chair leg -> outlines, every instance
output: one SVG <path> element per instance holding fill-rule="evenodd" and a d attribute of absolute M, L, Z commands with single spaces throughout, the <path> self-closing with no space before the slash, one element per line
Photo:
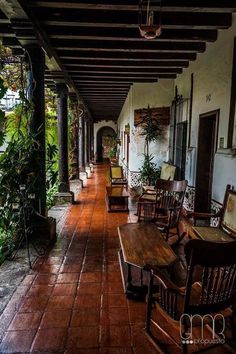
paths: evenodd
<path fill-rule="evenodd" d="M 145 329 L 147 333 L 150 333 L 151 314 L 152 306 L 152 297 L 153 279 L 153 275 L 150 276 L 150 281 L 148 290 L 147 301 L 147 310 L 145 324 Z"/>

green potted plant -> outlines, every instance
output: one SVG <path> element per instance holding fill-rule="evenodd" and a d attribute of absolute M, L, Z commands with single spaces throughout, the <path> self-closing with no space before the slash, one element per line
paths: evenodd
<path fill-rule="evenodd" d="M 140 180 L 142 184 L 151 185 L 155 185 L 156 180 L 160 177 L 160 168 L 153 162 L 154 156 L 149 153 L 149 148 L 150 142 L 161 140 L 163 136 L 163 130 L 158 122 L 152 115 L 152 111 L 148 105 L 145 116 L 143 114 L 143 119 L 140 123 L 142 130 L 140 135 L 145 137 L 144 154 L 143 166 L 139 169 L 140 173 Z"/>
<path fill-rule="evenodd" d="M 151 154 L 144 154 L 144 158 L 142 168 L 139 169 L 140 173 L 140 180 L 143 185 L 145 185 L 145 184 L 150 186 L 155 185 L 156 180 L 160 177 L 160 168 L 153 162 L 154 156 Z"/>
<path fill-rule="evenodd" d="M 108 156 L 109 158 L 111 163 L 114 164 L 118 163 L 117 162 L 117 155 L 116 157 L 117 151 L 117 145 L 116 138 L 113 138 L 111 142 L 110 151 L 109 149 Z"/>

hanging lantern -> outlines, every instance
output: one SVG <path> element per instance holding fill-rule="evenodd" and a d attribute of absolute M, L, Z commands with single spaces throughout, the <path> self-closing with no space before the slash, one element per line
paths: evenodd
<path fill-rule="evenodd" d="M 157 18 L 157 22 L 158 23 L 154 24 L 154 12 L 153 3 L 156 1 L 146 0 L 148 1 L 140 0 L 139 7 L 139 27 L 140 35 L 144 38 L 148 40 L 155 39 L 155 38 L 160 36 L 162 31 L 161 30 L 161 1 L 157 2 L 159 3 L 159 10 Z"/>

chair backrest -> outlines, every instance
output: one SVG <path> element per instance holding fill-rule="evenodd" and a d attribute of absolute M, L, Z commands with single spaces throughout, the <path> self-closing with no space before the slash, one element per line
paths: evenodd
<path fill-rule="evenodd" d="M 156 202 L 158 210 L 157 212 L 159 221 L 163 212 L 167 217 L 165 222 L 165 226 L 169 229 L 176 227 L 178 227 L 180 217 L 185 193 L 187 186 L 187 180 L 180 181 L 176 181 L 164 180 L 159 179 L 156 183 Z"/>
<path fill-rule="evenodd" d="M 174 207 L 177 208 L 181 208 L 183 203 L 185 193 L 187 186 L 187 180 L 180 181 L 170 180 L 166 180 L 158 179 L 156 183 L 156 199 L 158 203 L 159 201 L 159 207 L 165 209 L 169 209 Z"/>
<path fill-rule="evenodd" d="M 155 222 L 156 220 L 156 216 L 157 212 L 156 203 L 154 202 L 148 202 L 143 201 L 145 202 L 138 202 L 137 214 L 138 218 L 137 222 L 147 222 L 145 223 Z"/>
<path fill-rule="evenodd" d="M 174 180 L 176 170 L 176 166 L 172 165 L 168 163 L 163 163 L 161 169 L 160 179 L 169 180 Z"/>
<path fill-rule="evenodd" d="M 111 179 L 123 179 L 123 170 L 122 166 L 111 166 L 110 169 L 110 175 Z"/>
<path fill-rule="evenodd" d="M 188 268 L 184 312 L 188 314 L 202 314 L 200 315 L 215 313 L 224 309 L 236 301 L 236 293 L 235 289 L 236 281 L 236 241 L 221 243 L 206 241 L 198 239 L 195 239 L 188 242 L 185 246 L 185 251 Z M 193 287 L 196 275 L 201 285 L 199 292 L 194 291 L 194 285 Z"/>

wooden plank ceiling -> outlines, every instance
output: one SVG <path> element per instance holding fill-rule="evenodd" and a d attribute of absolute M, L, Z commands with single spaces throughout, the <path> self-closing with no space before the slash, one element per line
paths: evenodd
<path fill-rule="evenodd" d="M 94 120 L 109 119 L 117 120 L 131 85 L 135 82 L 156 82 L 160 78 L 168 79 L 173 78 L 189 65 L 189 61 L 195 60 L 198 53 L 205 52 L 206 42 L 214 42 L 217 38 L 218 29 L 226 29 L 231 26 L 232 18 L 232 12 L 236 11 L 236 2 L 227 0 L 178 1 L 170 0 L 162 0 L 162 33 L 160 37 L 154 40 L 146 40 L 140 37 L 138 26 L 138 0 L 58 0 L 21 0 L 20 4 L 29 18 L 33 22 L 34 30 L 30 25 L 20 26 L 11 21 L 11 26 L 6 26 L 7 20 L 4 14 L 0 14 L 0 34 L 5 38 L 5 42 L 17 49 L 19 44 L 14 36 L 23 40 L 30 37 L 36 28 L 52 50 L 61 65 L 62 70 L 73 83 L 86 103 Z M 55 79 L 60 79 L 62 75 L 61 71 L 53 72 L 46 70 L 46 83 L 53 87 Z M 155 9 L 159 9 L 158 0 Z"/>

